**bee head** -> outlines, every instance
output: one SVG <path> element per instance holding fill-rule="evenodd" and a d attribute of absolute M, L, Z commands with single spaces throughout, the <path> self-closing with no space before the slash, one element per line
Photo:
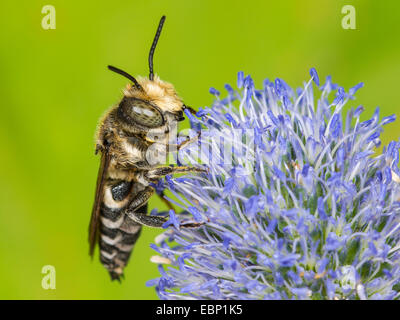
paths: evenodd
<path fill-rule="evenodd" d="M 183 103 L 181 99 L 177 94 L 172 84 L 161 80 L 158 76 L 154 74 L 153 65 L 153 55 L 166 17 L 164 15 L 160 21 L 149 54 L 149 68 L 150 72 L 148 78 L 138 77 L 137 79 L 126 72 L 113 66 L 108 66 L 109 69 L 131 80 L 132 84 L 128 84 L 124 91 L 124 97 L 120 103 L 118 109 L 118 116 L 120 120 L 127 124 L 146 131 L 147 130 L 164 126 L 167 122 L 184 120 L 183 111 L 186 107 Z"/>

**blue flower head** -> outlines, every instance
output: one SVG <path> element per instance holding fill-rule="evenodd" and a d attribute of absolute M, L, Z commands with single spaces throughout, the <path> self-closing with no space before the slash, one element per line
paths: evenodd
<path fill-rule="evenodd" d="M 344 114 L 343 107 L 363 84 L 356 85 L 348 91 L 332 82 L 329 76 L 322 85 L 315 69 L 310 69 L 311 79 L 301 88 L 293 90 L 282 79 L 266 80 L 262 89 L 256 89 L 251 77 L 239 71 L 236 91 L 226 84 L 227 95 L 224 99 L 216 89 L 210 89 L 216 100 L 211 107 L 202 109 L 190 119 L 193 128 L 202 129 L 200 140 L 179 150 L 179 162 L 183 165 L 200 165 L 209 168 L 207 173 L 190 175 L 180 178 L 168 177 L 168 187 L 178 200 L 176 204 L 197 222 L 205 222 L 200 228 L 180 228 L 174 213 L 170 212 L 171 221 L 166 225 L 174 225 L 157 238 L 155 249 L 169 264 L 159 266 L 161 276 L 147 283 L 155 287 L 161 299 L 396 299 L 400 297 L 400 199 L 399 142 L 393 141 L 378 155 L 374 150 L 379 144 L 383 125 L 394 121 L 394 115 L 380 119 L 378 108 L 368 121 L 359 120 L 364 107 L 351 108 Z"/>

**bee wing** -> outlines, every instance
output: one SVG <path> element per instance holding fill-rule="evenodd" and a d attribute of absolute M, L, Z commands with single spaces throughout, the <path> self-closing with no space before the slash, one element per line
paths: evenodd
<path fill-rule="evenodd" d="M 110 156 L 106 149 L 102 153 L 100 167 L 98 172 L 97 183 L 96 187 L 95 200 L 93 205 L 91 218 L 89 228 L 89 240 L 90 248 L 89 255 L 93 256 L 94 251 L 98 237 L 99 229 L 100 210 L 103 199 L 104 186 L 106 178 L 106 175 L 108 168 L 110 160 Z"/>

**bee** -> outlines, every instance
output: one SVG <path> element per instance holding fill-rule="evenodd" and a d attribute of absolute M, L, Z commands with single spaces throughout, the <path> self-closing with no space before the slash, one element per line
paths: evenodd
<path fill-rule="evenodd" d="M 160 228 L 167 221 L 163 216 L 147 216 L 147 203 L 156 190 L 152 187 L 164 176 L 170 174 L 188 172 L 205 172 L 202 168 L 178 166 L 160 166 L 154 165 L 149 150 L 156 149 L 164 143 L 169 147 L 167 152 L 181 148 L 193 139 L 188 139 L 178 145 L 168 145 L 168 134 L 171 127 L 179 121 L 184 120 L 183 112 L 186 108 L 192 113 L 196 112 L 184 104 L 182 100 L 177 94 L 172 84 L 163 81 L 153 72 L 153 56 L 165 19 L 164 15 L 160 21 L 149 54 L 149 78 L 140 77 L 136 78 L 116 67 L 108 66 L 109 69 L 127 78 L 132 82 L 124 90 L 124 95 L 120 103 L 109 110 L 101 120 L 96 133 L 96 148 L 95 153 L 101 153 L 101 158 L 96 187 L 95 197 L 89 229 L 90 254 L 93 258 L 96 242 L 100 246 L 100 261 L 108 271 L 112 280 L 120 281 L 131 254 L 133 248 L 141 232 L 142 225 Z M 200 223 L 185 223 L 181 227 L 198 227 Z"/>

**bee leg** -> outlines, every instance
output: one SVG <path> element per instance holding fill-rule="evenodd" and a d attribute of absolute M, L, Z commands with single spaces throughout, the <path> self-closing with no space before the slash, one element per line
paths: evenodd
<path fill-rule="evenodd" d="M 168 219 L 162 216 L 149 216 L 142 213 L 137 212 L 133 211 L 133 212 L 128 209 L 127 209 L 126 213 L 129 217 L 129 218 L 138 223 L 145 226 L 157 228 L 162 228 L 163 225 Z M 205 224 L 203 223 L 182 222 L 180 225 L 181 228 L 197 228 Z"/>
<path fill-rule="evenodd" d="M 125 210 L 125 214 L 131 219 L 139 224 L 151 227 L 161 228 L 163 224 L 167 221 L 164 217 L 154 216 L 150 216 L 136 211 L 139 208 L 148 202 L 149 198 L 153 195 L 154 191 L 153 187 L 147 187 L 141 191 L 133 198 L 131 202 Z"/>
<path fill-rule="evenodd" d="M 191 139 L 189 137 L 183 141 L 179 144 L 177 145 L 177 149 L 179 150 L 186 145 L 190 144 L 196 141 L 200 138 L 201 133 L 200 130 L 197 134 L 197 136 Z"/>
<path fill-rule="evenodd" d="M 167 200 L 164 196 L 164 192 L 162 191 L 161 193 L 157 193 L 157 194 L 164 203 L 170 210 L 174 210 L 175 212 L 175 209 L 173 205 L 172 205 L 170 201 Z"/>
<path fill-rule="evenodd" d="M 207 170 L 206 169 L 194 167 L 184 166 L 174 167 L 166 166 L 164 167 L 159 167 L 149 170 L 148 171 L 145 175 L 145 176 L 151 183 L 154 179 L 158 179 L 166 175 L 171 174 L 181 173 L 188 172 L 207 172 Z"/>
<path fill-rule="evenodd" d="M 185 140 L 178 144 L 167 144 L 167 152 L 172 152 L 178 150 L 179 150 L 185 146 L 194 142 L 198 140 L 201 135 L 201 134 L 200 130 L 197 134 L 198 135 L 192 138 L 188 137 L 187 136 Z"/>
<path fill-rule="evenodd" d="M 159 216 L 150 216 L 140 213 L 133 211 L 127 211 L 126 213 L 129 217 L 129 218 L 138 223 L 145 226 L 157 228 L 162 228 L 162 226 L 167 220 L 166 218 Z"/>
<path fill-rule="evenodd" d="M 182 221 L 179 226 L 181 228 L 198 228 L 203 225 L 206 223 L 204 222 L 200 222 L 198 223 L 196 222 Z M 162 211 L 157 213 L 157 216 L 153 216 L 156 217 L 162 217 L 170 215 L 168 211 Z M 166 220 L 164 221 L 167 221 L 167 219 L 165 218 Z M 175 209 L 174 211 L 176 212 Z M 209 223 L 209 220 L 208 221 Z"/>
<path fill-rule="evenodd" d="M 183 109 L 189 109 L 187 110 L 191 112 L 190 113 L 195 115 L 197 112 L 197 111 L 189 106 L 185 105 L 184 104 Z"/>
<path fill-rule="evenodd" d="M 182 228 L 197 228 L 205 224 L 204 222 L 194 223 L 184 223 L 186 222 L 180 224 L 181 229 Z"/>
<path fill-rule="evenodd" d="M 163 224 L 168 220 L 164 217 L 160 216 L 149 216 L 140 212 L 137 212 L 137 209 L 144 205 L 154 193 L 154 189 L 151 187 L 147 187 L 141 191 L 133 198 L 131 202 L 125 210 L 125 213 L 129 218 L 138 223 L 145 226 L 157 228 L 162 228 Z M 200 226 L 205 223 L 182 223 L 180 226 L 183 228 L 195 228 Z"/>

